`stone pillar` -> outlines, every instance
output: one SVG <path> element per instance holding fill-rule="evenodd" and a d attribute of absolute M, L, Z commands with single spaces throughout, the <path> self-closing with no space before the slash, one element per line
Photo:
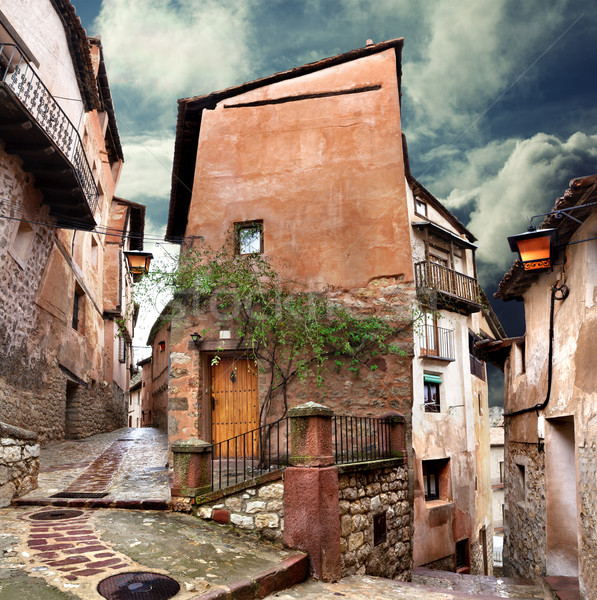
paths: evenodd
<path fill-rule="evenodd" d="M 289 410 L 291 433 L 291 446 L 290 465 L 284 472 L 284 542 L 286 546 L 306 551 L 310 558 L 312 575 L 324 581 L 338 581 L 341 577 L 341 562 L 338 471 L 335 465 L 332 438 L 331 419 L 333 412 L 324 406 L 311 402 Z"/>
<path fill-rule="evenodd" d="M 405 457 L 406 451 L 406 421 L 404 416 L 398 413 L 389 413 L 381 417 L 390 423 L 390 435 L 389 437 L 391 457 Z"/>
<path fill-rule="evenodd" d="M 172 496 L 194 497 L 211 491 L 212 459 L 212 448 L 211 444 L 195 438 L 174 442 L 171 447 L 173 454 L 174 480 L 171 490 Z"/>

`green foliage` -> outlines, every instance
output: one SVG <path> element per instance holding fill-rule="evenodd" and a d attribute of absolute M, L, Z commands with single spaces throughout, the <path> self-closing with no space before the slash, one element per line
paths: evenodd
<path fill-rule="evenodd" d="M 183 252 L 176 268 L 153 271 L 137 288 L 138 298 L 154 294 L 156 289 L 169 289 L 175 298 L 181 299 L 195 312 L 210 313 L 215 320 L 214 327 L 229 329 L 245 355 L 254 358 L 257 363 L 268 367 L 271 374 L 268 401 L 277 393 L 282 392 L 285 400 L 288 382 L 295 377 L 302 379 L 313 376 L 318 385 L 324 387 L 327 360 L 339 371 L 347 364 L 348 371 L 356 375 L 369 359 L 384 353 L 406 355 L 392 341 L 400 331 L 410 326 L 410 319 L 404 321 L 401 316 L 387 310 L 380 316 L 359 313 L 349 309 L 333 297 L 332 290 L 309 292 L 304 285 L 285 280 L 262 253 L 239 255 L 234 252 L 234 245 L 230 243 L 219 250 L 201 246 Z M 201 336 L 209 338 L 211 331 L 204 329 Z M 378 368 L 374 364 L 369 370 L 374 371 Z M 214 361 L 220 360 L 217 351 Z"/>

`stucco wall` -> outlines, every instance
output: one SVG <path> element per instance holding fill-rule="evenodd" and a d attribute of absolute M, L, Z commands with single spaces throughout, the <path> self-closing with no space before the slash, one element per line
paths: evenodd
<path fill-rule="evenodd" d="M 594 424 L 597 418 L 597 372 L 594 367 L 594 346 L 597 335 L 597 273 L 594 265 L 597 258 L 597 245 L 592 241 L 566 247 L 565 276 L 560 265 L 552 272 L 541 274 L 524 294 L 527 330 L 524 344 L 513 348 L 505 366 L 506 380 L 505 413 L 543 403 L 547 397 L 548 384 L 550 289 L 553 284 L 566 282 L 570 294 L 564 299 L 555 301 L 554 318 L 553 375 L 548 404 L 538 418 L 534 412 L 506 419 L 506 455 L 507 467 L 505 559 L 513 571 L 524 575 L 539 574 L 558 575 L 575 568 L 579 575 L 581 588 L 588 599 L 597 593 L 594 567 L 597 551 L 594 473 L 597 468 L 594 449 L 597 438 L 597 429 Z M 531 497 L 527 517 L 516 500 L 516 461 L 527 461 L 527 487 Z M 574 531 L 577 540 L 568 540 L 568 533 L 561 537 L 567 549 L 558 548 L 558 523 L 562 521 L 559 499 L 564 494 L 572 510 L 567 520 L 567 532 Z M 575 233 L 572 242 L 597 236 L 597 215 L 593 213 Z M 554 434 L 562 425 L 566 425 L 571 441 L 568 448 L 562 445 Z M 576 476 L 563 487 L 561 478 L 562 469 Z M 549 460 L 564 460 L 565 466 L 551 471 Z M 553 454 L 553 444 L 560 444 L 557 456 Z M 557 554 L 562 551 L 568 556 L 564 561 Z"/>

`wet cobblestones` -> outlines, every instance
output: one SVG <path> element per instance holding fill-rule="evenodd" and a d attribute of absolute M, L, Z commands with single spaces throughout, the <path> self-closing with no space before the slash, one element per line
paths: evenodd
<path fill-rule="evenodd" d="M 80 502 L 67 500 L 53 499 L 51 503 L 58 506 L 107 506 L 114 505 L 138 507 L 153 508 L 159 507 L 147 505 L 148 501 L 161 502 L 163 509 L 170 498 L 169 483 L 169 470 L 167 466 L 167 437 L 164 433 L 152 428 L 133 429 L 125 428 L 109 433 L 96 435 L 84 440 L 68 440 L 50 444 L 42 448 L 40 462 L 39 487 L 24 498 L 19 499 L 18 504 L 43 504 L 41 500 L 51 499 L 56 493 L 91 493 L 108 492 L 104 502 Z"/>

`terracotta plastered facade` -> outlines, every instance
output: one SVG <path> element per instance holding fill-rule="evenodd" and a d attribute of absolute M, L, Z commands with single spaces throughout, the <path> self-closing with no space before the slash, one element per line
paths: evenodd
<path fill-rule="evenodd" d="M 582 222 L 548 216 L 544 226 L 558 229 L 558 250 L 553 269 L 546 272 L 524 272 L 517 263 L 501 282 L 497 295 L 505 299 L 523 297 L 527 330 L 524 337 L 508 340 L 508 345 L 487 345 L 487 356 L 504 365 L 505 379 L 505 536 L 504 559 L 507 572 L 524 576 L 555 575 L 578 577 L 582 598 L 593 598 L 597 593 L 597 582 L 594 569 L 597 559 L 595 469 L 597 390 L 594 365 L 594 345 L 597 328 L 597 244 L 594 239 L 597 232 L 597 213 L 593 207 L 581 208 L 597 199 L 595 176 L 572 180 L 570 188 L 554 209 L 577 207 L 570 214 Z"/>
<path fill-rule="evenodd" d="M 41 442 L 69 437 L 82 437 L 125 425 L 133 312 L 128 310 L 132 282 L 122 252 L 130 247 L 129 234 L 143 232 L 144 207 L 113 198 L 123 160 L 107 82 L 99 40 L 88 39 L 69 2 L 48 0 L 28 5 L 13 3 L 3 9 L 0 30 L 3 56 L 2 87 L 2 133 L 0 137 L 0 279 L 4 291 L 0 297 L 1 389 L 0 420 L 36 431 Z M 129 341 L 129 362 L 119 360 L 119 334 L 122 330 Z M 108 226 L 116 233 L 108 241 L 103 233 Z M 75 98 L 78 102 L 66 102 L 58 97 Z"/>
<path fill-rule="evenodd" d="M 306 290 L 323 292 L 357 313 L 382 315 L 388 306 L 408 324 L 394 341 L 403 352 L 383 354 L 374 366 L 356 375 L 327 365 L 324 390 L 312 380 L 291 382 L 285 404 L 279 396 L 267 419 L 283 417 L 287 408 L 315 400 L 341 415 L 380 416 L 398 412 L 405 417 L 408 458 L 408 483 L 405 502 L 415 503 L 414 564 L 429 565 L 441 561 L 455 570 L 458 543 L 465 551 L 466 567 L 476 573 L 490 572 L 492 528 L 487 389 L 484 364 L 471 357 L 471 339 L 500 337 L 503 333 L 476 281 L 474 236 L 411 176 L 401 124 L 400 101 L 402 39 L 378 44 L 206 96 L 180 100 L 171 202 L 167 238 L 182 244 L 182 252 L 201 243 L 218 249 L 236 227 L 258 222 L 261 234 L 259 249 L 287 279 L 303 283 Z M 212 311 L 199 310 L 188 296 L 174 303 L 168 316 L 170 369 L 168 396 L 168 425 L 171 442 L 194 438 L 213 442 L 214 396 L 213 356 L 244 358 L 243 350 L 231 334 L 232 326 Z M 444 497 L 426 501 L 422 461 L 450 462 L 440 479 Z M 442 388 L 441 411 L 431 414 L 425 408 L 426 376 L 433 376 Z M 265 365 L 257 365 L 257 395 L 261 406 L 271 375 Z M 189 338 L 192 332 L 205 332 L 197 345 Z"/>

